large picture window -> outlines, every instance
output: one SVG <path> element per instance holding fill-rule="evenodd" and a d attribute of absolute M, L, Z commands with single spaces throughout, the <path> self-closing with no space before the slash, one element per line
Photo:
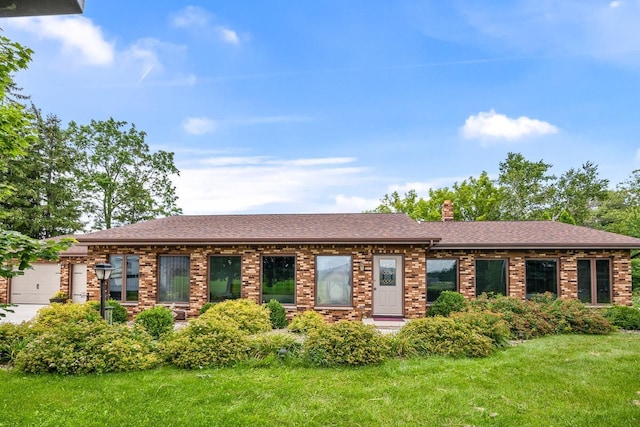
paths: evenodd
<path fill-rule="evenodd" d="M 426 264 L 427 274 L 427 302 L 434 302 L 439 296 L 442 291 L 457 291 L 458 287 L 458 261 L 455 259 L 427 259 Z"/>
<path fill-rule="evenodd" d="M 133 302 L 138 301 L 139 293 L 139 257 L 136 255 L 110 255 L 109 261 L 113 269 L 109 281 L 109 298 L 113 299 L 120 302 Z"/>
<path fill-rule="evenodd" d="M 351 256 L 316 256 L 316 278 L 317 282 L 316 293 L 316 305 L 341 306 L 352 306 L 352 263 Z"/>
<path fill-rule="evenodd" d="M 159 302 L 165 302 L 188 303 L 189 299 L 190 273 L 190 260 L 189 256 L 175 256 L 163 255 L 159 257 L 159 270 L 158 293 L 158 298 Z"/>
<path fill-rule="evenodd" d="M 557 297 L 558 287 L 558 279 L 557 260 L 532 260 L 534 259 L 525 261 L 526 277 L 526 297 L 530 298 L 542 293 L 551 293 L 553 297 Z"/>
<path fill-rule="evenodd" d="M 505 295 L 507 294 L 507 260 L 503 259 L 490 259 L 486 260 L 476 260 L 475 265 L 476 289 L 476 296 L 480 295 L 483 293 L 489 293 Z"/>
<path fill-rule="evenodd" d="M 262 261 L 262 301 L 267 302 L 274 299 L 283 304 L 293 304 L 295 301 L 295 256 L 263 256 Z"/>
<path fill-rule="evenodd" d="M 214 256 L 210 257 L 209 278 L 209 301 L 213 302 L 217 302 L 229 299 L 238 299 L 241 295 L 241 256 Z"/>
<path fill-rule="evenodd" d="M 589 304 L 607 304 L 611 303 L 611 262 L 607 259 L 583 259 L 578 261 L 578 297 L 580 301 Z"/>

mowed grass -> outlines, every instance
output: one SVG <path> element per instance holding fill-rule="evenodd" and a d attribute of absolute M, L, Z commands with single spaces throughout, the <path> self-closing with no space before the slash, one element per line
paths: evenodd
<path fill-rule="evenodd" d="M 49 375 L 31 376 L 9 371 L 0 371 L 0 425 L 32 426 L 236 426 L 240 425 L 381 426 L 640 426 L 640 334 L 616 333 L 608 336 L 554 336 L 528 341 L 484 359 L 455 360 L 437 357 L 425 359 L 393 360 L 380 366 L 361 368 L 320 369 L 282 365 L 278 362 L 265 367 L 247 365 L 230 368 L 188 371 L 167 368 L 133 373 L 68 377 Z"/>

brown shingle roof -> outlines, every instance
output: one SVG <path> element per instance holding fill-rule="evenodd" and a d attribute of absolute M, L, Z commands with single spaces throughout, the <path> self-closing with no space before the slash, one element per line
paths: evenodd
<path fill-rule="evenodd" d="M 433 222 L 417 223 L 404 214 L 293 214 L 174 216 L 120 227 L 79 236 L 75 236 L 81 245 L 113 245 L 176 244 L 191 245 L 198 244 L 325 243 L 334 244 L 372 243 L 435 244 L 434 248 L 481 249 L 543 249 L 547 248 L 622 249 L 640 248 L 640 239 L 552 221 L 444 222 Z"/>
<path fill-rule="evenodd" d="M 77 237 L 82 244 L 191 244 L 214 243 L 223 244 L 242 243 L 246 244 L 259 243 L 422 243 L 438 240 L 431 232 L 404 214 L 368 214 L 287 214 L 241 215 L 176 216 L 148 221 L 97 232 Z"/>
<path fill-rule="evenodd" d="M 627 249 L 640 248 L 640 239 L 579 226 L 550 221 L 489 221 L 485 222 L 426 222 L 421 224 L 431 234 L 442 237 L 436 248 L 486 248 L 519 249 L 526 248 L 537 249 L 552 248 Z"/>

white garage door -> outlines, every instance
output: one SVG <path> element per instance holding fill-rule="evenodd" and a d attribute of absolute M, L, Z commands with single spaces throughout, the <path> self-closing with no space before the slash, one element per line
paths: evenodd
<path fill-rule="evenodd" d="M 38 304 L 48 304 L 50 299 L 60 288 L 60 267 L 58 264 L 38 263 L 34 263 L 31 269 L 25 270 L 24 275 L 15 277 L 11 281 L 11 302 L 15 304 L 27 303 Z"/>

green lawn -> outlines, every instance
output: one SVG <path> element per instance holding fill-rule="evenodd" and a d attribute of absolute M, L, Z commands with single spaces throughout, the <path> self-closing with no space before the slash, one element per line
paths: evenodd
<path fill-rule="evenodd" d="M 31 376 L 0 370 L 0 425 L 79 426 L 129 425 L 161 426 L 308 425 L 386 426 L 403 425 L 439 426 L 640 426 L 640 334 L 616 333 L 608 336 L 553 336 L 526 342 L 485 359 L 456 360 L 441 358 L 402 361 L 394 360 L 377 367 L 325 369 L 284 366 L 256 367 L 245 366 L 233 368 L 187 371 L 166 368 L 145 372 L 76 377 L 64 377 L 49 375 Z"/>

